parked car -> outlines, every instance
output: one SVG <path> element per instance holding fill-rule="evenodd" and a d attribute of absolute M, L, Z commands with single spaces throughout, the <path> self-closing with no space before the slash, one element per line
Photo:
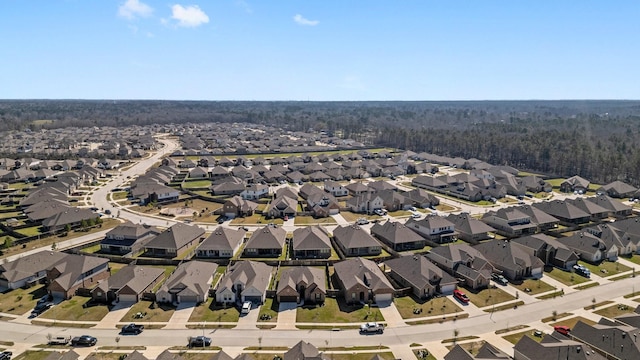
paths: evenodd
<path fill-rule="evenodd" d="M 468 304 L 470 300 L 469 299 L 465 293 L 457 289 L 456 288 L 453 292 L 453 296 L 459 301 L 464 304 Z"/>
<path fill-rule="evenodd" d="M 144 325 L 140 325 L 133 323 L 132 323 L 125 325 L 121 330 L 121 334 L 125 335 L 129 334 L 137 335 L 144 331 Z"/>
<path fill-rule="evenodd" d="M 10 351 L 3 351 L 1 352 L 0 353 L 0 360 L 10 360 L 12 356 L 12 352 Z"/>
<path fill-rule="evenodd" d="M 192 347 L 201 347 L 210 346 L 212 341 L 210 337 L 202 336 L 197 336 L 193 337 L 190 337 L 189 342 L 189 346 Z"/>
<path fill-rule="evenodd" d="M 36 317 L 38 316 L 53 306 L 54 306 L 54 303 L 50 302 L 45 302 L 36 305 L 31 313 L 31 317 Z"/>
<path fill-rule="evenodd" d="M 421 216 L 420 213 L 416 212 L 415 212 L 413 213 L 412 213 L 411 217 L 415 219 L 421 218 L 419 217 Z"/>
<path fill-rule="evenodd" d="M 64 345 L 68 344 L 71 340 L 71 337 L 69 336 L 53 336 L 49 339 L 48 344 L 51 345 Z"/>
<path fill-rule="evenodd" d="M 369 221 L 365 218 L 359 218 L 358 220 L 357 218 L 356 224 L 359 225 L 364 225 L 369 223 Z"/>
<path fill-rule="evenodd" d="M 577 264 L 573 266 L 573 269 L 575 273 L 582 276 L 586 278 L 590 278 L 590 270 L 582 265 L 578 264 Z"/>
<path fill-rule="evenodd" d="M 376 215 L 383 216 L 384 214 L 384 212 L 380 209 L 375 209 L 374 212 Z"/>
<path fill-rule="evenodd" d="M 508 283 L 508 281 L 504 276 L 500 274 L 492 273 L 491 277 L 493 281 L 501 285 L 507 285 Z"/>
<path fill-rule="evenodd" d="M 51 295 L 50 294 L 46 294 L 48 295 L 45 295 L 38 300 L 36 305 L 38 305 L 49 302 L 53 299 Z"/>
<path fill-rule="evenodd" d="M 248 314 L 252 308 L 253 304 L 251 301 L 245 301 L 242 306 L 241 310 L 241 314 Z"/>
<path fill-rule="evenodd" d="M 383 324 L 375 322 L 368 322 L 366 323 L 361 325 L 360 329 L 360 333 L 373 333 L 382 334 L 384 330 L 384 328 Z"/>
<path fill-rule="evenodd" d="M 104 211 L 105 214 L 110 215 L 111 215 L 111 211 L 112 210 L 108 209 Z"/>
<path fill-rule="evenodd" d="M 87 335 L 80 335 L 82 336 L 74 337 L 71 341 L 71 345 L 74 346 L 92 346 L 96 345 L 97 341 L 97 338 Z"/>
<path fill-rule="evenodd" d="M 223 215 L 222 215 L 220 216 L 219 216 L 217 220 L 218 224 L 220 224 L 224 223 L 227 219 L 227 217 Z"/>
<path fill-rule="evenodd" d="M 564 335 L 568 335 L 571 329 L 567 326 L 561 325 L 557 325 L 559 326 L 554 326 L 554 330 L 559 333 Z"/>

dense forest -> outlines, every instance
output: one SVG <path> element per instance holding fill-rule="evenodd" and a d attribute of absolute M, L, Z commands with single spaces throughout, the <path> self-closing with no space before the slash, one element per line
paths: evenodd
<path fill-rule="evenodd" d="M 295 131 L 322 130 L 377 146 L 391 146 L 420 152 L 424 151 L 448 156 L 480 159 L 493 164 L 514 166 L 519 169 L 566 177 L 577 174 L 598 183 L 606 183 L 618 179 L 640 186 L 640 101 L 480 101 L 458 102 L 244 102 L 168 101 L 9 100 L 0 102 L 0 130 L 13 130 L 61 127 L 145 125 L 156 123 L 242 122 L 274 125 Z"/>

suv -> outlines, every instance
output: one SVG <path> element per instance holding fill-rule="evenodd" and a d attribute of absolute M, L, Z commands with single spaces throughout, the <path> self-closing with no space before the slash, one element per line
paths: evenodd
<path fill-rule="evenodd" d="M 44 302 L 36 305 L 31 313 L 31 317 L 36 317 L 38 316 L 53 306 L 54 306 L 54 303 L 50 302 Z"/>
<path fill-rule="evenodd" d="M 144 330 L 144 325 L 138 325 L 134 323 L 132 323 L 125 325 L 121 330 L 121 334 L 125 335 L 128 334 L 138 335 L 139 334 Z"/>
<path fill-rule="evenodd" d="M 360 333 L 373 333 L 382 334 L 384 330 L 384 326 L 380 323 L 372 322 L 368 322 L 366 323 L 361 325 L 360 328 Z"/>
<path fill-rule="evenodd" d="M 201 347 L 210 346 L 211 344 L 211 338 L 204 336 L 198 336 L 194 337 L 190 337 L 189 340 L 189 346 L 192 347 Z"/>
<path fill-rule="evenodd" d="M 251 301 L 245 301 L 242 306 L 241 310 L 241 314 L 249 314 L 250 310 L 252 309 L 252 305 L 253 305 Z"/>
<path fill-rule="evenodd" d="M 582 276 L 586 278 L 590 278 L 590 270 L 583 266 L 584 265 L 577 264 L 573 266 L 573 269 L 575 273 Z"/>
<path fill-rule="evenodd" d="M 508 283 L 508 281 L 504 276 L 500 274 L 492 273 L 491 277 L 493 281 L 501 285 L 507 285 Z"/>
<path fill-rule="evenodd" d="M 82 336 L 74 337 L 71 341 L 71 345 L 74 346 L 92 346 L 96 345 L 97 341 L 95 337 L 87 335 L 80 335 Z"/>
<path fill-rule="evenodd" d="M 456 288 L 453 292 L 453 296 L 462 303 L 464 304 L 468 304 L 469 303 L 469 299 L 466 294 L 461 291 L 457 289 Z"/>

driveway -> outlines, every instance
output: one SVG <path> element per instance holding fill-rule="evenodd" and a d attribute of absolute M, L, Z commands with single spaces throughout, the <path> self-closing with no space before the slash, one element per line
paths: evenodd
<path fill-rule="evenodd" d="M 95 327 L 101 329 L 112 329 L 116 328 L 116 326 L 127 313 L 130 309 L 135 303 L 133 302 L 127 302 L 119 301 Z"/>
<path fill-rule="evenodd" d="M 379 303 L 378 307 L 387 324 L 387 328 L 392 328 L 404 326 L 407 326 L 399 312 L 393 302 L 387 302 L 383 303 Z"/>
<path fill-rule="evenodd" d="M 254 304 L 252 310 L 247 314 L 241 315 L 238 321 L 238 325 L 234 329 L 251 329 L 255 330 L 259 315 L 259 307 Z"/>
<path fill-rule="evenodd" d="M 277 321 L 276 330 L 281 330 L 285 329 L 288 330 L 292 330 L 296 329 L 296 323 L 297 303 L 293 302 L 285 302 L 279 304 L 278 316 Z"/>
<path fill-rule="evenodd" d="M 178 304 L 178 306 L 168 323 L 165 327 L 165 329 L 185 329 L 191 315 L 191 314 L 195 308 L 196 303 L 187 303 L 183 302 L 183 303 Z"/>

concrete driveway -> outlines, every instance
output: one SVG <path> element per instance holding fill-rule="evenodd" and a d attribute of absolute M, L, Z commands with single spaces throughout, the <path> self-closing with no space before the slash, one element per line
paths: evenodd
<path fill-rule="evenodd" d="M 101 329 L 112 329 L 116 328 L 116 326 L 127 313 L 130 309 L 135 303 L 133 302 L 126 302 L 120 301 L 111 309 L 95 327 Z"/>
<path fill-rule="evenodd" d="M 259 315 L 260 307 L 254 304 L 251 310 L 248 314 L 241 315 L 238 321 L 238 324 L 235 329 L 251 329 L 255 330 Z"/>
<path fill-rule="evenodd" d="M 379 302 L 378 307 L 387 324 L 387 327 L 392 328 L 396 327 L 407 326 L 395 305 L 392 301 L 388 302 L 380 303 Z"/>
<path fill-rule="evenodd" d="M 183 302 L 183 303 L 178 304 L 178 306 L 168 323 L 165 327 L 165 329 L 185 329 L 191 315 L 191 314 L 195 308 L 196 303 Z"/>
<path fill-rule="evenodd" d="M 286 329 L 287 330 L 291 330 L 296 329 L 296 323 L 297 303 L 293 302 L 285 302 L 279 304 L 277 323 L 275 329 L 280 330 Z"/>

